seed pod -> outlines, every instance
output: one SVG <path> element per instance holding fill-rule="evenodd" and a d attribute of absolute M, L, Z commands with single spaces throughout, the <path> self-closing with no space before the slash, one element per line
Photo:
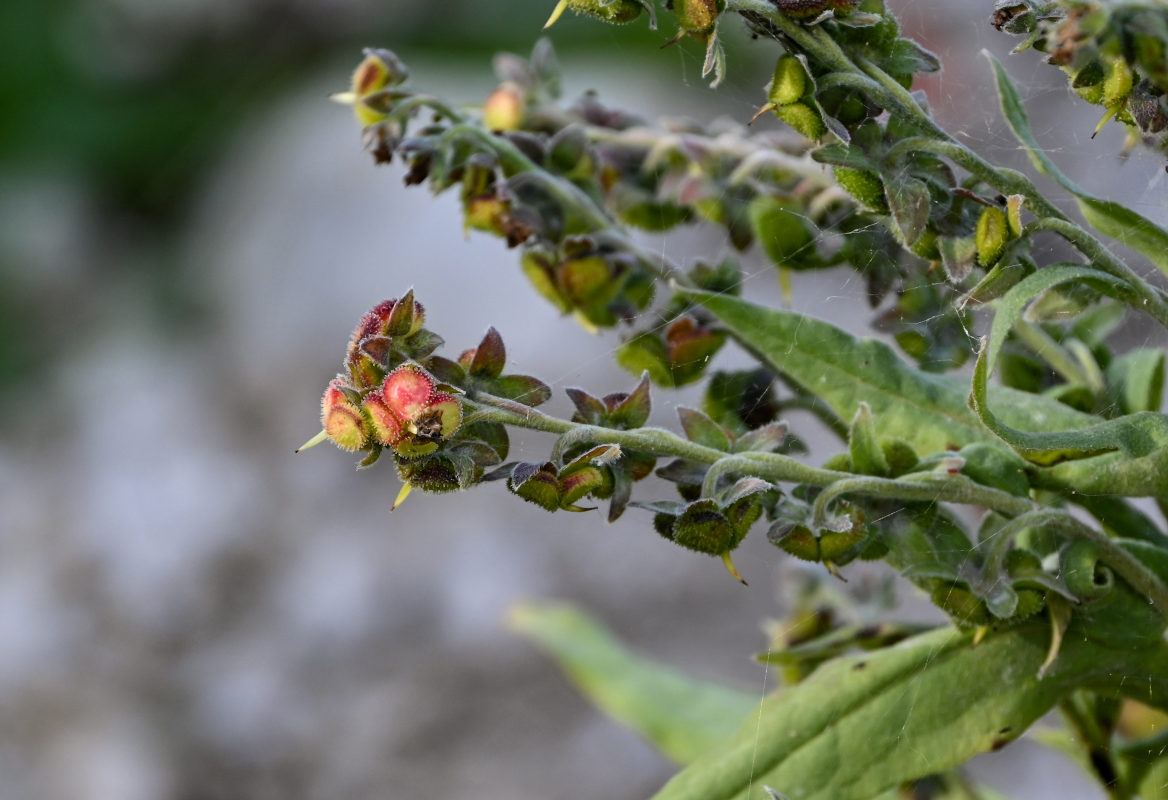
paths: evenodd
<path fill-rule="evenodd" d="M 526 102 L 523 91 L 514 83 L 509 81 L 503 83 L 489 95 L 483 106 L 483 123 L 486 128 L 493 131 L 505 131 L 518 129 L 522 125 L 526 112 Z"/>
<path fill-rule="evenodd" d="M 554 465 L 549 462 L 544 464 L 521 463 L 516 466 L 507 482 L 508 488 L 525 500 L 533 503 L 552 513 L 560 508 L 561 493 Z"/>
<path fill-rule="evenodd" d="M 1028 618 L 1042 611 L 1046 604 L 1044 592 L 1033 589 L 1018 589 L 1016 592 L 1018 600 L 1013 619 L 1019 620 Z"/>
<path fill-rule="evenodd" d="M 1109 66 L 1108 73 L 1103 83 L 1103 89 L 1102 102 L 1105 107 L 1110 108 L 1120 105 L 1125 102 L 1131 92 L 1133 83 L 1133 75 L 1125 60 L 1119 56 Z"/>
<path fill-rule="evenodd" d="M 642 13 L 643 5 L 635 0 L 560 0 L 545 24 L 544 29 L 551 27 L 559 18 L 566 9 L 571 9 L 576 13 L 606 22 L 616 24 L 626 24 L 635 20 Z"/>
<path fill-rule="evenodd" d="M 978 222 L 975 237 L 978 261 L 982 266 L 988 269 L 998 262 L 1004 252 L 1009 239 L 1009 231 L 1008 222 L 1005 212 L 993 205 L 984 209 Z"/>
<path fill-rule="evenodd" d="M 771 82 L 768 86 L 767 93 L 767 100 L 776 106 L 782 106 L 797 102 L 803 97 L 807 86 L 807 79 L 805 69 L 799 59 L 792 55 L 787 54 L 779 58 L 776 64 Z"/>
<path fill-rule="evenodd" d="M 836 182 L 865 208 L 878 214 L 889 214 L 889 208 L 885 195 L 883 181 L 876 173 L 866 170 L 851 167 L 835 166 L 833 169 Z"/>
<path fill-rule="evenodd" d="M 672 535 L 673 541 L 688 549 L 713 555 L 719 555 L 734 549 L 741 540 L 735 525 L 721 513 L 715 501 L 708 499 L 696 501 L 687 507 L 674 523 Z"/>
<path fill-rule="evenodd" d="M 933 590 L 931 594 L 932 601 L 952 617 L 959 625 L 970 626 L 984 625 L 990 622 L 991 618 L 985 604 L 968 589 L 957 584 L 947 583 L 940 583 Z"/>
<path fill-rule="evenodd" d="M 775 112 L 778 117 L 808 139 L 817 140 L 826 133 L 826 127 L 819 113 L 808 105 L 801 102 L 797 102 L 775 108 Z"/>
<path fill-rule="evenodd" d="M 392 446 L 401 438 L 404 432 L 404 423 L 388 406 L 380 392 L 374 392 L 367 396 L 362 403 L 362 409 L 370 427 L 372 437 L 381 444 Z"/>
<path fill-rule="evenodd" d="M 725 9 L 725 0 L 673 0 L 673 10 L 680 28 L 687 33 L 702 35 L 712 31 L 719 15 Z"/>
<path fill-rule="evenodd" d="M 338 379 L 334 379 L 326 390 L 322 400 L 322 425 L 329 438 L 342 450 L 357 451 L 367 446 L 368 432 L 364 417 L 342 390 L 342 382 Z"/>

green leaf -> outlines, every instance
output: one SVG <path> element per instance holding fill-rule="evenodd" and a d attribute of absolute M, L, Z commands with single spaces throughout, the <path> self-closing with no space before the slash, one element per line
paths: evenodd
<path fill-rule="evenodd" d="M 1168 230 L 1119 203 L 1103 199 L 1086 192 L 1061 172 L 1035 139 L 1020 95 L 1000 62 L 990 53 L 983 51 L 994 69 L 998 91 L 1004 114 L 1015 135 L 1023 145 L 1035 166 L 1041 172 L 1049 176 L 1074 196 L 1081 213 L 1088 223 L 1102 233 L 1143 254 L 1163 272 L 1168 274 Z"/>
<path fill-rule="evenodd" d="M 915 177 L 885 179 L 885 195 L 896 227 L 906 245 L 910 246 L 920 239 L 928 220 L 930 205 L 930 196 L 926 185 Z"/>
<path fill-rule="evenodd" d="M 888 476 L 891 470 L 877 437 L 875 424 L 870 407 L 862 401 L 851 424 L 849 440 L 849 451 L 854 471 L 862 474 Z"/>
<path fill-rule="evenodd" d="M 834 659 L 821 667 L 805 680 L 772 694 L 731 740 L 682 771 L 652 800 L 760 800 L 764 785 L 794 800 L 867 800 L 903 782 L 951 768 L 980 753 L 1008 744 L 1070 691 L 1080 687 L 1137 698 L 1156 707 L 1168 699 L 1168 643 L 1116 649 L 1083 640 L 1083 629 L 1073 629 L 1052 668 L 1040 680 L 1037 674 L 1046 654 L 1049 631 L 1046 623 L 1036 622 L 993 633 L 974 647 L 971 636 L 946 628 L 915 636 L 887 649 Z"/>
<path fill-rule="evenodd" d="M 1008 332 L 1030 301 L 1052 287 L 1069 282 L 1085 282 L 1111 295 L 1123 294 L 1131 289 L 1126 283 L 1104 273 L 1085 267 L 1060 266 L 1047 268 L 1024 279 L 1001 299 L 988 337 L 977 359 L 970 402 L 983 422 L 1023 457 L 1036 464 L 1047 465 L 1108 453 L 1117 454 L 1107 464 L 1105 482 L 1094 484 L 1093 489 L 1102 493 L 1163 495 L 1168 489 L 1164 468 L 1168 460 L 1168 417 L 1154 412 L 1140 412 L 1113 420 L 1070 426 L 1069 430 L 1051 420 L 1038 426 L 1046 431 L 1022 430 L 1002 421 L 990 407 L 989 378 Z M 1100 466 L 1092 466 L 1092 473 L 1100 477 Z"/>
<path fill-rule="evenodd" d="M 679 764 L 687 764 L 727 740 L 759 705 L 757 696 L 710 683 L 698 681 L 627 651 L 606 629 L 583 613 L 567 605 L 525 604 L 514 607 L 507 618 L 510 627 L 529 639 L 554 658 L 580 691 L 607 714 L 645 737 L 665 755 Z"/>
<path fill-rule="evenodd" d="M 945 769 L 1013 740 L 1053 705 L 1069 683 L 1079 679 L 1089 663 L 1086 647 L 1064 655 L 1056 669 L 1041 682 L 1035 677 L 1045 655 L 1044 626 L 1029 626 L 991 635 L 974 648 L 970 637 L 947 628 L 928 633 L 875 653 L 840 658 L 826 664 L 802 682 L 773 694 L 730 743 L 681 772 L 653 800 L 745 800 L 760 797 L 756 787 L 767 785 L 795 800 L 866 800 L 902 782 Z"/>
<path fill-rule="evenodd" d="M 726 452 L 731 451 L 732 447 L 731 439 L 727 431 L 702 412 L 682 406 L 678 408 L 678 416 L 683 429 L 688 439 L 701 445 Z"/>
<path fill-rule="evenodd" d="M 737 298 L 692 290 L 681 290 L 683 295 L 701 304 L 717 318 L 741 344 L 795 385 L 825 401 L 840 418 L 851 421 L 863 401 L 869 405 L 879 437 L 904 439 L 921 455 L 962 447 L 983 440 L 1002 446 L 967 406 L 968 384 L 965 379 L 929 373 L 911 367 L 882 342 L 858 338 L 828 323 L 803 315 L 752 304 Z M 990 397 L 1003 416 L 1020 425 L 1056 425 L 1068 428 L 1081 427 L 1098 421 L 1097 417 L 1077 412 L 1053 400 L 1000 387 L 990 387 Z"/>
<path fill-rule="evenodd" d="M 792 208 L 788 203 L 768 195 L 761 195 L 750 203 L 748 212 L 752 229 L 768 258 L 777 266 L 795 269 L 819 266 L 820 262 L 815 246 L 816 232 L 804 213 Z"/>
<path fill-rule="evenodd" d="M 1142 411 L 1159 411 L 1162 405 L 1165 367 L 1165 354 L 1163 350 L 1152 348 L 1136 348 L 1115 359 L 1106 370 L 1107 381 L 1118 402 L 1121 412 L 1127 414 Z"/>

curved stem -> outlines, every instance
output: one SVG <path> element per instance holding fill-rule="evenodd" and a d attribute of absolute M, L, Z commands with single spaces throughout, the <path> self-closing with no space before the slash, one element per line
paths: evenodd
<path fill-rule="evenodd" d="M 1057 233 L 1069 242 L 1092 262 L 1093 266 L 1129 283 L 1142 302 L 1139 307 L 1163 325 L 1168 328 L 1168 299 L 1163 292 L 1148 283 L 1107 249 L 1101 242 L 1078 226 L 1063 218 L 1044 218 L 1032 222 L 1023 229 L 1023 235 L 1040 231 L 1049 231 Z"/>
<path fill-rule="evenodd" d="M 742 455 L 725 455 L 709 466 L 701 487 L 701 497 L 713 498 L 716 493 L 718 483 L 722 477 L 734 473 L 748 475 L 753 475 L 755 470 L 756 462 Z"/>
<path fill-rule="evenodd" d="M 978 484 L 963 475 L 944 475 L 936 473 L 920 473 L 918 477 L 908 476 L 896 479 L 851 475 L 846 479 L 836 481 L 827 486 L 816 499 L 813 508 L 813 520 L 820 525 L 826 517 L 827 509 L 832 501 L 846 494 L 861 494 L 874 497 L 932 502 L 945 501 L 987 507 L 1007 515 L 1025 514 L 1035 508 L 1031 501 L 1005 492 Z"/>
<path fill-rule="evenodd" d="M 1096 393 L 1101 389 L 1093 378 L 1086 373 L 1075 359 L 1065 348 L 1038 325 L 1020 317 L 1015 321 L 1013 330 L 1020 340 L 1068 383 L 1089 388 Z"/>
<path fill-rule="evenodd" d="M 1012 520 L 1009 526 L 1032 527 L 1046 527 L 1053 528 L 1072 538 L 1090 541 L 1098 547 L 1103 561 L 1138 592 L 1143 595 L 1164 618 L 1168 620 L 1168 587 L 1136 557 L 1115 543 L 1111 538 L 1062 511 L 1044 508 L 1031 511 Z"/>

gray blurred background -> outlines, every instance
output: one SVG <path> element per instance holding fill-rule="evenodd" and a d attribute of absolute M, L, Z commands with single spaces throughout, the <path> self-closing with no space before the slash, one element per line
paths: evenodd
<path fill-rule="evenodd" d="M 530 0 L 428 3 L 410 0 L 63 0 L 0 5 L 0 515 L 0 797 L 4 800 L 243 800 L 472 798 L 637 800 L 649 796 L 673 771 L 649 746 L 595 714 L 529 645 L 506 632 L 500 620 L 517 599 L 566 598 L 593 611 L 642 653 L 760 694 L 773 683 L 748 657 L 765 645 L 761 623 L 782 614 L 783 590 L 801 571 L 756 532 L 736 557 L 750 588 L 730 580 L 717 562 L 668 545 L 635 508 L 612 527 L 594 514 L 550 516 L 492 486 L 440 499 L 417 494 L 391 515 L 397 481 L 388 465 L 355 473 L 352 457 L 325 446 L 294 457 L 292 449 L 319 429 L 318 397 L 340 363 L 348 334 L 364 309 L 413 285 L 453 351 L 474 345 L 492 323 L 508 342 L 510 370 L 540 375 L 558 391 L 551 410 L 566 412 L 562 388 L 580 384 L 599 394 L 629 388 L 634 379 L 612 364 L 613 333 L 594 338 L 536 298 L 501 242 L 465 236 L 455 199 L 402 188 L 400 167 L 374 168 L 350 113 L 324 99 L 345 85 L 364 45 L 392 47 L 410 64 L 418 84 L 463 103 L 478 103 L 491 88 L 490 54 L 499 48 L 527 54 L 552 4 Z M 692 41 L 662 52 L 670 15 L 657 33 L 566 18 L 553 29 L 571 99 L 587 88 L 637 112 L 748 119 L 759 103 L 772 55 L 764 42 L 731 46 L 728 85 L 712 93 L 699 78 L 701 53 Z M 983 153 L 1021 168 L 1024 162 L 1000 120 L 980 47 L 1005 55 L 1014 42 L 988 29 L 989 0 L 891 0 L 907 31 L 944 56 L 946 71 L 925 85 L 942 122 Z M 1007 60 L 1026 90 L 1039 137 L 1075 178 L 1163 219 L 1165 178 L 1158 159 L 1136 152 L 1125 164 L 1117 157 L 1122 135 L 1111 127 L 1088 145 L 1098 109 L 1066 102 L 1063 77 L 1028 53 Z M 1078 783 L 1072 767 L 1025 740 L 975 765 L 977 774 L 1018 798 L 1103 797 Z M 796 282 L 795 306 L 866 331 L 861 288 L 839 270 Z M 704 231 L 686 231 L 653 242 L 679 256 L 719 253 L 723 245 Z M 656 420 L 666 424 L 695 394 L 656 393 Z M 773 276 L 754 258 L 749 291 L 773 298 Z M 550 441 L 516 434 L 512 451 L 538 458 Z M 879 578 L 856 574 L 850 589 L 869 590 Z"/>

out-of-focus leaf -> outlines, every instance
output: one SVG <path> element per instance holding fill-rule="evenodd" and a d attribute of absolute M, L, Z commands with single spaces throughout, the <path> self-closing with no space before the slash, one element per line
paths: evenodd
<path fill-rule="evenodd" d="M 688 764 L 729 738 L 759 705 L 757 696 L 685 676 L 672 669 L 631 653 L 598 623 L 580 611 L 566 605 L 524 604 L 514 607 L 507 618 L 511 628 L 525 636 L 554 658 L 580 691 L 608 715 L 641 734 L 669 758 L 680 764 Z"/>

